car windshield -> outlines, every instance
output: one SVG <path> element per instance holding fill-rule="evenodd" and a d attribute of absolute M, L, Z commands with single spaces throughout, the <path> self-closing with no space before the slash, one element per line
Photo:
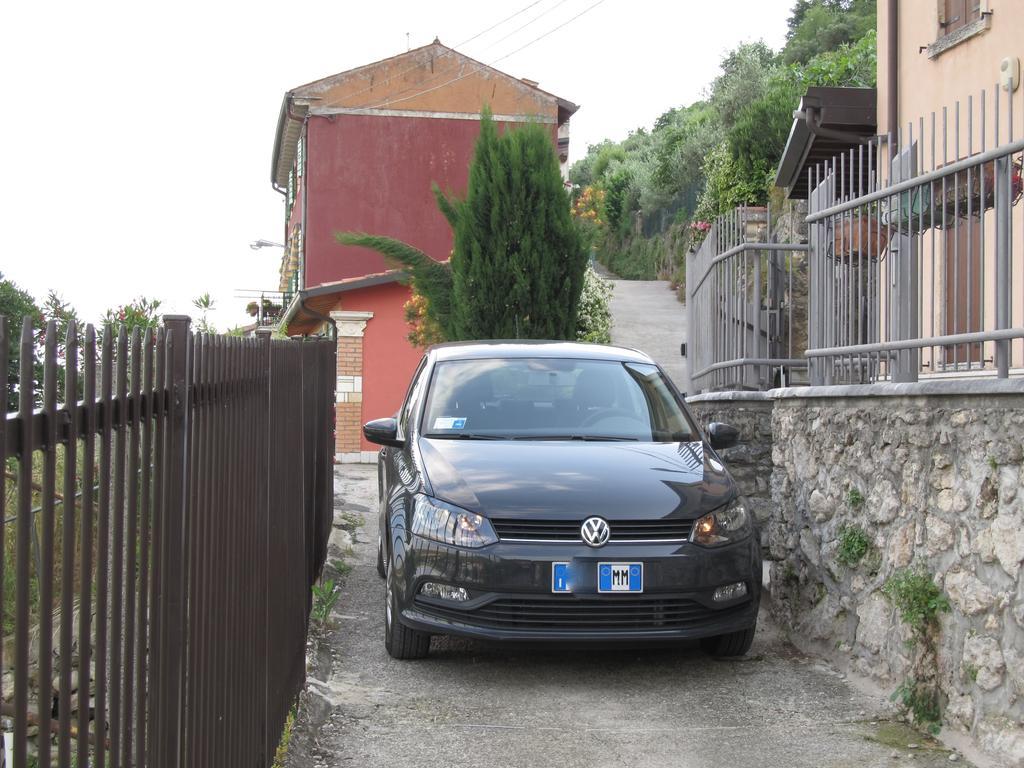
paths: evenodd
<path fill-rule="evenodd" d="M 688 442 L 697 433 L 660 371 L 654 364 L 582 359 L 507 358 L 446 361 L 438 363 L 434 370 L 420 430 L 425 437 L 455 439 L 622 440 L 648 442 Z"/>

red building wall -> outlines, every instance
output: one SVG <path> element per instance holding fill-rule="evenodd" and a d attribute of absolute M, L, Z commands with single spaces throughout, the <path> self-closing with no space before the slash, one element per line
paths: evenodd
<path fill-rule="evenodd" d="M 390 236 L 411 244 L 439 261 L 449 257 L 452 246 L 452 229 L 438 209 L 431 190 L 434 182 L 445 192 L 464 197 L 480 122 L 475 119 L 336 114 L 310 117 L 306 130 L 307 165 L 303 180 L 306 199 L 305 252 L 305 288 L 312 289 L 319 285 L 383 272 L 393 267 L 374 251 L 338 245 L 333 235 L 341 230 Z M 360 350 L 361 364 L 349 364 L 339 355 L 339 375 L 362 375 L 361 421 L 393 415 L 399 409 L 411 376 L 423 353 L 408 342 L 404 306 L 410 295 L 407 286 L 391 283 L 370 288 L 339 292 L 333 310 L 372 312 L 360 344 L 347 340 L 340 343 Z M 338 454 L 351 456 L 357 441 L 362 452 L 375 451 L 351 422 L 355 406 L 338 403 Z"/>
<path fill-rule="evenodd" d="M 413 245 L 439 261 L 449 257 L 452 246 L 452 231 L 437 207 L 431 189 L 434 182 L 443 190 L 463 197 L 468 183 L 468 170 L 479 129 L 479 120 L 341 114 L 311 117 L 307 127 L 307 178 L 306 287 L 381 272 L 388 268 L 382 256 L 368 249 L 339 246 L 333 238 L 336 231 L 354 231 L 391 236 Z"/>
<path fill-rule="evenodd" d="M 412 346 L 407 339 L 408 329 L 404 314 L 404 305 L 410 295 L 409 287 L 398 283 L 390 283 L 379 286 L 343 293 L 338 308 L 348 311 L 370 311 L 375 314 L 367 322 L 363 338 L 362 385 L 362 422 L 394 415 L 401 405 L 412 374 L 424 351 Z M 361 450 L 368 451 L 378 448 L 361 437 Z"/>

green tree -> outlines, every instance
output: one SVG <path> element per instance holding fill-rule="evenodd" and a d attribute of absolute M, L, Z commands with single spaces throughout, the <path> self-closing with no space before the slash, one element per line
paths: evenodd
<path fill-rule="evenodd" d="M 765 202 L 790 131 L 793 110 L 799 102 L 803 90 L 789 69 L 781 69 L 769 80 L 762 95 L 741 111 L 726 137 L 736 172 L 744 179 L 755 184 L 760 184 L 763 191 L 754 202 L 761 203 Z"/>
<path fill-rule="evenodd" d="M 571 215 L 549 130 L 537 123 L 501 133 L 486 109 L 470 169 L 466 199 L 448 198 L 435 188 L 437 203 L 454 230 L 454 246 L 449 264 L 438 263 L 413 247 L 392 239 L 353 233 L 338 233 L 339 243 L 371 247 L 408 268 L 415 291 L 426 298 L 426 313 L 448 340 L 503 338 L 537 338 L 570 339 L 575 337 L 577 311 L 587 260 Z"/>
<path fill-rule="evenodd" d="M 786 44 L 782 52 L 782 59 L 787 64 L 805 63 L 820 53 L 834 50 L 845 44 L 854 43 L 876 27 L 876 0 L 798 0 L 790 17 Z"/>
<path fill-rule="evenodd" d="M 80 344 L 84 339 L 84 327 L 78 314 L 72 305 L 51 289 L 41 309 L 41 317 L 42 325 L 37 336 L 37 348 L 41 350 L 45 342 L 45 324 L 50 320 L 54 320 L 56 333 L 56 348 L 58 364 L 57 373 L 57 391 L 59 400 L 64 400 L 65 392 L 66 372 L 64 366 L 67 350 L 67 336 L 70 325 L 74 321 Z M 84 389 L 81 377 L 79 377 L 76 396 L 81 397 Z"/>
<path fill-rule="evenodd" d="M 6 375 L 6 394 L 9 412 L 18 408 L 18 394 L 17 385 L 19 378 L 20 356 L 20 345 L 23 318 L 27 316 L 32 318 L 33 327 L 37 333 L 42 324 L 42 315 L 32 296 L 0 273 L 0 315 L 6 316 L 8 331 L 8 365 Z M 37 359 L 34 364 L 34 377 L 37 390 L 42 378 L 41 366 Z"/>

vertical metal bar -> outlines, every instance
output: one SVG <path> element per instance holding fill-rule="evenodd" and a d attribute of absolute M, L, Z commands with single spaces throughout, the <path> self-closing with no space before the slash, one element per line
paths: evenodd
<path fill-rule="evenodd" d="M 111 615 L 111 640 L 109 652 L 110 698 L 110 768 L 119 768 L 121 764 L 122 733 L 122 652 L 124 637 L 124 567 L 125 545 L 124 529 L 125 523 L 125 471 L 127 416 L 127 376 L 128 352 L 126 327 L 122 325 L 118 331 L 116 346 L 115 381 L 115 410 L 117 421 L 114 433 L 113 495 L 112 518 Z"/>
<path fill-rule="evenodd" d="M 160 590 L 152 607 L 161 612 L 160 631 L 162 636 L 157 683 L 153 692 L 157 700 L 152 700 L 154 716 L 152 720 L 156 741 L 154 768 L 176 768 L 180 765 L 182 724 L 182 681 L 184 650 L 184 630 L 186 618 L 184 600 L 184 565 L 183 528 L 187 495 L 188 432 L 190 419 L 189 364 L 189 318 L 185 316 L 164 316 L 164 322 L 168 335 L 167 375 L 169 384 L 164 486 L 163 516 L 160 522 L 162 552 L 160 557 L 161 577 Z"/>
<path fill-rule="evenodd" d="M 80 572 L 79 617 L 78 719 L 77 766 L 87 766 L 89 757 L 90 695 L 91 681 L 92 647 L 91 607 L 93 590 L 93 520 L 96 412 L 96 346 L 95 331 L 92 325 L 86 325 L 83 361 L 83 402 L 86 413 L 83 439 L 82 484 L 82 500 L 80 522 L 81 562 Z"/>
<path fill-rule="evenodd" d="M 1012 167 L 1010 155 L 1006 155 L 995 160 L 995 200 L 996 236 L 995 269 L 996 289 L 995 300 L 996 330 L 1009 328 L 1011 320 L 1010 226 L 1012 213 Z M 1009 374 L 1010 352 L 1009 340 L 1002 340 L 995 343 L 995 361 L 998 378 L 1007 378 Z"/>
<path fill-rule="evenodd" d="M 150 644 L 147 672 L 147 712 L 146 767 L 158 766 L 160 759 L 161 735 L 158 722 L 161 704 L 161 661 L 163 654 L 161 604 L 157 601 L 163 592 L 163 539 L 162 530 L 166 507 L 164 491 L 165 460 L 168 437 L 166 423 L 166 412 L 168 405 L 168 369 L 169 347 L 166 329 L 160 326 L 157 330 L 154 354 L 154 365 L 153 472 L 151 546 L 151 575 L 149 589 Z"/>
<path fill-rule="evenodd" d="M 7 458 L 6 453 L 8 400 L 12 393 L 9 380 L 8 361 L 10 341 L 7 317 L 0 313 L 0 373 L 3 377 L 3 385 L 0 391 L 0 469 L 0 498 L 3 502 L 3 519 L 0 519 L 0 575 L 6 576 L 9 565 L 6 556 L 6 535 L 7 499 L 6 483 L 7 475 Z M 6 589 L 0 587 L 0 627 L 6 627 L 7 606 L 5 599 Z M 0 641 L 0 670 L 7 669 L 4 665 L 4 643 Z M 0 674 L 0 701 L 6 701 L 2 674 Z"/>
<path fill-rule="evenodd" d="M 935 338 L 935 322 L 936 314 L 941 311 L 942 298 L 938 288 L 938 273 L 936 269 L 936 249 L 937 233 L 933 228 L 930 234 L 931 248 L 931 299 L 933 304 L 931 314 L 931 336 Z M 935 171 L 936 154 L 935 150 L 936 136 L 936 114 L 932 110 L 931 116 L 930 145 L 931 149 L 930 153 L 931 157 L 930 170 Z M 941 348 L 937 347 L 932 349 L 932 371 L 936 372 L 940 363 L 944 369 L 944 360 Z M 931 210 L 929 218 L 934 219 L 934 209 L 935 187 L 934 181 L 930 181 L 928 187 L 928 205 Z M 929 221 L 929 226 L 933 225 L 934 221 Z M 935 307 L 936 301 L 941 306 Z M 925 190 L 921 189 L 922 196 Z"/>
<path fill-rule="evenodd" d="M 979 249 L 981 298 L 979 312 L 984 324 L 985 323 L 988 288 L 986 280 L 986 264 L 985 251 L 986 231 L 984 211 L 982 211 L 979 227 Z M 980 152 L 986 152 L 986 92 L 983 88 L 980 93 L 979 106 L 979 116 Z M 979 167 L 979 188 L 981 200 L 986 201 L 986 164 Z M 979 345 L 982 368 L 985 366 L 985 345 L 983 341 Z"/>
<path fill-rule="evenodd" d="M 41 542 L 41 568 L 37 574 L 39 595 L 38 689 L 38 765 L 42 768 L 49 768 L 51 763 L 52 673 L 53 658 L 52 639 L 53 608 L 55 500 L 57 436 L 56 422 L 57 374 L 56 347 L 56 325 L 54 319 L 46 323 L 43 367 L 44 371 L 43 390 L 44 443 L 43 450 L 42 502 L 39 520 L 42 529 Z"/>
<path fill-rule="evenodd" d="M 34 524 L 32 512 L 32 459 L 34 450 L 32 424 L 35 390 L 33 376 L 34 350 L 32 320 L 26 316 L 23 320 L 19 356 L 19 422 L 21 434 L 18 479 L 18 505 L 16 539 L 16 572 L 14 683 L 14 766 L 26 766 L 28 711 L 30 572 L 30 529 Z"/>
<path fill-rule="evenodd" d="M 196 751 L 200 734 L 201 709 L 203 705 L 203 693 L 206 683 L 200 671 L 204 650 L 200 637 L 206 625 L 205 604 L 198 596 L 203 591 L 205 558 L 202 553 L 207 538 L 202 529 L 206 516 L 206 508 L 203 502 L 202 492 L 206 475 L 206 453 L 201 453 L 203 446 L 202 434 L 206 418 L 206 386 L 204 365 L 208 336 L 201 334 L 194 344 L 192 420 L 193 438 L 192 448 L 194 481 L 191 490 L 193 499 L 191 535 L 189 540 L 190 558 L 188 671 L 186 741 L 183 754 L 186 765 L 199 765 Z"/>
<path fill-rule="evenodd" d="M 142 404 L 141 419 L 142 428 L 139 554 L 139 601 L 136 680 L 137 697 L 135 731 L 135 767 L 140 768 L 146 765 L 147 706 L 148 694 L 146 683 L 150 629 L 149 602 L 150 578 L 150 542 L 151 518 L 153 510 L 152 497 L 154 407 L 154 335 L 151 328 L 147 328 L 143 338 Z"/>
<path fill-rule="evenodd" d="M 270 475 L 271 457 L 273 449 L 270 417 L 273 393 L 271 386 L 271 362 L 272 346 L 270 329 L 257 332 L 261 390 L 258 394 L 257 410 L 259 430 L 254 444 L 258 450 L 257 476 L 258 498 L 254 508 L 257 512 L 255 527 L 260 533 L 258 558 L 264 562 L 271 563 L 270 514 Z M 258 611 L 257 652 L 260 662 L 257 671 L 260 683 L 257 698 L 260 715 L 261 744 L 264 764 L 273 752 L 275 746 L 270 730 L 270 720 L 269 701 L 271 681 L 269 669 L 272 646 L 270 642 L 271 622 L 271 601 L 269 580 L 266 569 L 258 569 Z M 693 333 L 691 324 L 688 328 L 688 333 Z M 691 292 L 691 302 L 694 296 Z"/>
<path fill-rule="evenodd" d="M 959 323 L 960 318 L 959 314 L 961 297 L 960 282 L 960 240 L 959 236 L 960 230 L 959 224 L 960 216 L 960 174 L 953 174 L 953 188 L 954 192 L 953 209 L 953 313 L 953 335 L 962 332 Z M 960 103 L 957 99 L 954 104 L 954 160 L 958 160 L 960 156 L 959 148 L 960 140 Z M 953 345 L 954 369 L 958 371 L 960 367 L 960 345 Z"/>
<path fill-rule="evenodd" d="M 979 212 L 973 209 L 973 189 L 972 176 L 975 180 L 981 168 L 967 170 L 967 253 L 967 272 L 966 276 L 967 290 L 967 332 L 982 331 L 983 321 L 981 327 L 973 321 L 972 304 L 974 285 L 973 277 L 975 260 L 977 256 L 974 250 L 974 215 Z M 973 152 L 973 96 L 968 94 L 967 107 L 967 157 L 971 156 Z M 974 350 L 972 344 L 965 345 L 968 369 L 974 368 Z M 984 210 L 984 199 L 980 200 L 982 215 Z"/>
<path fill-rule="evenodd" d="M 64 400 L 67 417 L 67 439 L 64 460 L 62 527 L 61 588 L 61 617 L 59 650 L 60 666 L 60 677 L 58 707 L 58 753 L 60 766 L 70 765 L 71 756 L 72 696 L 71 690 L 73 677 L 72 655 L 74 613 L 74 555 L 76 532 L 76 503 L 78 436 L 78 363 L 78 346 L 76 325 L 73 319 L 68 322 L 65 344 L 65 383 Z"/>
<path fill-rule="evenodd" d="M 142 365 L 140 332 L 137 326 L 132 331 L 130 341 L 130 371 L 129 394 L 124 404 L 132 403 L 134 408 L 123 429 L 128 433 L 126 557 L 124 639 L 122 693 L 122 704 L 123 718 L 122 724 L 123 744 L 120 763 L 125 766 L 132 766 L 133 746 L 134 711 L 133 707 L 135 675 L 136 606 L 138 573 L 137 564 L 139 542 L 138 535 L 140 422 L 142 418 L 141 401 L 141 369 Z M 129 416 L 126 407 L 125 418 Z"/>
<path fill-rule="evenodd" d="M 96 761 L 99 766 L 106 766 L 107 711 L 107 673 L 108 603 L 110 539 L 110 513 L 112 418 L 112 338 L 110 325 L 105 325 L 102 338 L 100 382 L 101 390 L 101 414 L 99 502 L 97 532 L 97 571 L 96 683 L 95 701 Z"/>

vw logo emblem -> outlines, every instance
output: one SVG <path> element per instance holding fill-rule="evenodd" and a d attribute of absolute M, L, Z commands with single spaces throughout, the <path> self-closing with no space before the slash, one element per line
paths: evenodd
<path fill-rule="evenodd" d="M 599 517 L 591 517 L 584 521 L 581 527 L 581 536 L 583 541 L 588 545 L 594 547 L 600 547 L 607 543 L 610 537 L 610 528 L 607 522 L 603 519 Z"/>

